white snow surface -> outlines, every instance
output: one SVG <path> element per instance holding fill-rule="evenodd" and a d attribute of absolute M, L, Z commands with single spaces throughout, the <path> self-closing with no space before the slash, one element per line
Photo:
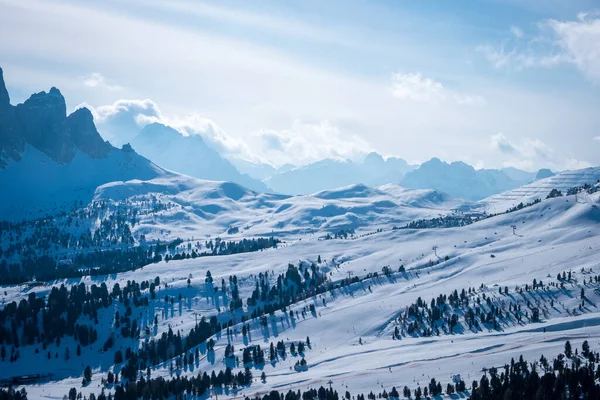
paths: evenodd
<path fill-rule="evenodd" d="M 431 218 L 450 213 L 457 207 L 470 207 L 463 201 L 432 190 L 413 190 L 394 185 L 373 188 L 357 184 L 333 190 L 322 191 L 311 195 L 291 196 L 253 192 L 233 183 L 225 182 L 204 181 L 183 175 L 179 175 L 145 181 L 137 180 L 110 183 L 100 186 L 95 193 L 94 200 L 118 201 L 132 198 L 142 199 L 157 195 L 161 202 L 175 203 L 176 207 L 164 212 L 141 218 L 134 229 L 150 238 L 156 237 L 163 239 L 158 233 L 185 238 L 194 237 L 225 236 L 229 227 L 238 227 L 242 236 L 279 236 L 285 239 L 296 238 L 313 235 L 320 236 L 325 232 L 336 232 L 342 229 L 350 229 L 363 232 L 403 225 L 415 219 Z"/>
<path fill-rule="evenodd" d="M 149 336 L 158 336 L 170 326 L 184 335 L 194 326 L 195 312 L 205 316 L 216 315 L 224 322 L 232 317 L 221 297 L 208 292 L 203 279 L 209 269 L 217 282 L 236 274 L 242 298 L 248 298 L 254 287 L 254 276 L 265 271 L 286 272 L 288 263 L 315 262 L 320 254 L 323 261 L 319 268 L 335 283 L 351 275 L 360 277 L 388 266 L 395 271 L 403 264 L 408 272 L 375 278 L 302 301 L 290 307 L 294 311 L 314 303 L 317 312 L 294 320 L 279 312 L 269 319 L 268 329 L 263 329 L 254 321 L 249 339 L 242 338 L 240 324 L 235 326 L 234 344 L 239 356 L 246 342 L 267 348 L 270 342 L 311 339 L 312 348 L 305 352 L 309 370 L 297 373 L 292 367 L 299 358 L 288 355 L 287 359 L 265 364 L 266 383 L 259 382 L 260 370 L 254 370 L 254 384 L 235 392 L 227 391 L 219 396 L 236 398 L 278 390 L 317 388 L 330 382 L 340 392 L 364 393 L 426 385 L 433 376 L 444 385 L 459 372 L 469 387 L 472 380 L 481 378 L 483 368 L 500 367 L 521 355 L 531 362 L 543 355 L 550 358 L 561 352 L 567 339 L 577 348 L 587 339 L 594 350 L 600 347 L 600 289 L 593 284 L 583 284 L 581 279 L 600 273 L 600 194 L 596 193 L 575 202 L 574 196 L 550 199 L 516 212 L 501 215 L 460 228 L 416 230 L 389 230 L 349 239 L 320 240 L 315 236 L 290 239 L 280 248 L 251 253 L 162 262 L 134 271 L 105 276 L 50 282 L 34 290 L 43 296 L 53 285 L 106 282 L 110 289 L 114 282 L 141 281 L 159 276 L 169 287 L 161 287 L 150 308 L 134 309 L 133 315 L 142 314 L 141 325 L 151 324 L 156 311 L 160 324 Z M 169 223 L 182 225 L 178 229 L 197 229 L 194 225 L 214 221 L 200 216 L 199 209 L 208 214 L 213 200 L 219 198 L 221 210 L 212 210 L 216 220 L 237 212 L 249 214 L 245 222 L 264 231 L 281 223 L 300 228 L 319 217 L 323 210 L 344 210 L 339 214 L 345 219 L 358 208 L 379 221 L 392 222 L 396 214 L 382 212 L 393 202 L 402 212 L 402 218 L 435 213 L 433 208 L 422 210 L 411 204 L 438 204 L 438 196 L 426 191 L 421 194 L 388 186 L 376 189 L 357 186 L 300 197 L 257 195 L 232 184 L 214 183 L 198 186 L 195 179 L 185 178 L 107 184 L 99 188 L 94 196 L 115 198 L 158 191 L 180 203 L 183 211 Z M 542 322 L 507 325 L 501 330 L 463 331 L 442 336 L 390 338 L 396 317 L 419 297 L 426 300 L 471 286 L 499 301 L 538 302 L 544 310 Z M 112 360 L 98 351 L 111 331 L 112 307 L 100 313 L 99 340 L 76 357 L 39 362 L 33 345 L 20 347 L 21 357 L 16 363 L 0 363 L 0 377 L 34 373 L 54 373 L 52 381 L 26 387 L 30 398 L 61 398 L 72 386 L 86 394 L 100 391 L 100 380 L 112 366 Z M 215 362 L 203 357 L 199 364 L 170 373 L 168 363 L 153 368 L 152 375 L 189 374 L 224 369 L 223 356 L 227 338 L 217 334 Z M 517 294 L 513 288 L 537 281 L 552 282 L 559 272 L 573 270 L 574 280 L 563 290 Z M 23 284 L 1 288 L 1 304 L 25 298 L 30 290 Z M 92 384 L 81 388 L 82 365 L 90 364 L 94 371 Z M 573 312 L 581 301 L 577 295 L 583 286 L 590 299 L 583 312 Z M 164 307 L 164 295 L 176 296 L 181 292 L 183 301 Z M 274 211 L 269 221 L 259 214 L 266 208 Z M 498 286 L 510 288 L 510 295 L 498 295 Z M 431 266 L 430 262 L 448 256 L 448 260 Z M 545 304 L 551 296 L 556 302 L 554 307 Z"/>
<path fill-rule="evenodd" d="M 600 179 L 600 167 L 591 167 L 583 169 L 563 172 L 548 178 L 542 179 L 509 191 L 494 195 L 482 200 L 481 203 L 485 204 L 490 212 L 501 212 L 512 207 L 517 206 L 520 202 L 527 203 L 539 198 L 540 199 L 545 199 L 553 188 L 564 192 L 569 189 L 578 186 L 582 186 L 586 184 L 595 185 Z"/>
<path fill-rule="evenodd" d="M 112 149 L 105 158 L 94 159 L 79 151 L 71 162 L 64 164 L 58 163 L 43 153 L 27 144 L 20 161 L 9 160 L 7 167 L 0 170 L 0 182 L 4 188 L 10 188 L 10 190 L 3 190 L 0 201 L 0 219 L 16 221 L 54 214 L 80 201 L 86 204 L 91 200 L 98 186 L 109 182 L 128 181 L 134 178 L 147 180 L 161 176 L 167 178 L 176 174 L 161 168 L 134 152 Z"/>

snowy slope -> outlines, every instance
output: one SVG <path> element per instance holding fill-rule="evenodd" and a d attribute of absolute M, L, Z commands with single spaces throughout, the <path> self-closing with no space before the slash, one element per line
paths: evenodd
<path fill-rule="evenodd" d="M 291 242 L 286 246 L 257 253 L 158 263 L 137 271 L 103 277 L 83 278 L 84 283 L 104 281 L 111 287 L 114 282 L 140 281 L 158 276 L 170 286 L 160 289 L 151 309 L 138 309 L 145 315 L 159 314 L 159 327 L 149 335 L 156 336 L 170 327 L 185 334 L 194 324 L 196 312 L 205 316 L 216 315 L 225 322 L 232 314 L 222 308 L 224 297 L 213 294 L 204 283 L 204 276 L 209 269 L 217 282 L 234 274 L 238 277 L 242 298 L 248 297 L 253 288 L 254 278 L 260 272 L 273 271 L 275 275 L 285 271 L 288 263 L 315 262 L 319 254 L 323 260 L 320 268 L 332 282 L 339 282 L 350 275 L 362 278 L 389 265 L 394 271 L 403 264 L 407 272 L 374 278 L 301 301 L 289 308 L 300 311 L 312 303 L 317 311 L 304 317 L 290 318 L 278 311 L 270 320 L 266 329 L 253 320 L 248 338 L 241 336 L 241 325 L 234 326 L 233 342 L 238 352 L 247 344 L 260 344 L 264 349 L 270 342 L 303 340 L 310 335 L 312 346 L 306 353 L 308 371 L 296 372 L 292 367 L 299 358 L 292 355 L 263 367 L 267 377 L 266 384 L 256 379 L 252 385 L 237 392 L 222 393 L 222 397 L 242 397 L 275 389 L 303 389 L 324 385 L 331 380 L 335 390 L 356 393 L 427 384 L 432 377 L 446 384 L 458 372 L 467 383 L 481 377 L 483 367 L 501 366 L 522 354 L 530 360 L 553 356 L 562 350 L 565 339 L 578 348 L 584 339 L 596 344 L 600 338 L 599 289 L 596 284 L 583 284 L 582 279 L 598 273 L 600 221 L 599 196 L 594 193 L 587 204 L 572 201 L 573 197 L 551 199 L 520 211 L 491 218 L 463 228 L 419 230 L 389 230 L 351 240 L 304 240 Z M 477 295 L 486 294 L 497 302 L 538 303 L 544 311 L 541 322 L 506 323 L 501 330 L 464 331 L 432 337 L 403 336 L 401 340 L 392 340 L 390 332 L 397 317 L 420 296 L 428 302 L 432 297 L 469 287 L 477 288 Z M 94 379 L 91 385 L 81 389 L 80 361 L 75 359 L 58 367 L 59 360 L 41 364 L 26 362 L 34 357 L 32 346 L 21 346 L 21 361 L 3 370 L 1 377 L 17 374 L 54 371 L 53 382 L 26 387 L 31 396 L 56 397 L 74 386 L 86 393 L 95 392 L 111 361 L 95 352 L 110 328 L 111 311 L 101 316 L 102 338 L 84 354 L 93 354 Z M 152 376 L 194 375 L 199 371 L 221 370 L 227 337 L 216 336 L 216 356 L 212 360 L 204 355 L 198 365 L 171 372 L 167 363 L 153 367 Z M 529 284 L 535 279 L 551 283 L 559 272 L 572 270 L 575 278 L 563 289 L 551 289 L 517 294 L 514 287 Z M 29 293 L 25 286 L 11 286 L 2 302 L 24 299 Z M 580 301 L 577 297 L 582 286 L 589 295 L 589 303 L 583 311 L 573 313 Z M 161 299 L 166 295 L 175 296 L 183 294 L 183 300 L 165 308 Z M 233 198 L 248 195 L 223 187 Z M 510 287 L 510 295 L 498 295 L 498 287 Z M 433 265 L 429 262 L 446 256 L 450 259 Z M 50 289 L 49 283 L 39 291 L 46 294 Z M 355 196 L 365 192 L 360 188 L 354 188 Z M 431 249 L 437 245 L 437 257 Z M 550 298 L 556 306 L 549 307 Z"/>
<path fill-rule="evenodd" d="M 3 192 L 0 210 L 0 219 L 19 220 L 55 213 L 80 201 L 86 204 L 92 199 L 97 187 L 108 182 L 136 179 L 152 179 L 160 176 L 171 177 L 176 175 L 161 168 L 130 150 L 112 149 L 106 157 L 94 159 L 79 151 L 70 163 L 59 163 L 27 144 L 20 161 L 9 160 L 6 167 L 0 170 L 0 181 L 3 187 L 11 189 Z"/>
<path fill-rule="evenodd" d="M 564 193 L 571 188 L 588 184 L 593 185 L 600 180 L 600 167 L 593 167 L 583 169 L 563 172 L 548 178 L 542 179 L 509 191 L 504 192 L 487 198 L 480 202 L 487 205 L 488 210 L 493 212 L 492 208 L 495 208 L 499 212 L 517 205 L 521 202 L 526 203 L 533 201 L 537 198 L 542 199 L 546 198 L 552 189 L 560 190 Z"/>
<path fill-rule="evenodd" d="M 455 208 L 463 205 L 463 201 L 431 190 L 411 190 L 390 186 L 379 189 L 358 185 L 320 192 L 307 196 L 288 196 L 253 192 L 233 183 L 205 181 L 185 176 L 177 175 L 145 181 L 137 180 L 109 183 L 98 188 L 93 199 L 116 201 L 132 198 L 137 199 L 155 197 L 164 203 L 172 203 L 177 206 L 163 212 L 142 218 L 135 229 L 149 237 L 156 237 L 157 231 L 168 232 L 172 236 L 185 238 L 224 235 L 229 227 L 238 227 L 242 236 L 276 235 L 287 238 L 338 231 L 342 229 L 374 231 L 379 228 L 389 228 L 394 225 L 403 225 L 415 219 L 430 218 L 449 213 Z"/>

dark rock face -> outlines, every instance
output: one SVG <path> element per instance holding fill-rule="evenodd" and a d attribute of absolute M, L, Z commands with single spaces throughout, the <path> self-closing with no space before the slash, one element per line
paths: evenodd
<path fill-rule="evenodd" d="M 14 107 L 10 103 L 9 95 L 4 82 L 2 69 L 0 67 L 0 169 L 6 164 L 6 159 L 21 160 L 19 155 L 24 149 L 25 143 L 21 133 L 21 129 L 17 120 Z"/>
<path fill-rule="evenodd" d="M 30 144 L 56 161 L 62 163 L 66 163 L 72 160 L 75 154 L 75 148 L 70 140 L 69 130 L 66 115 L 66 107 L 64 98 L 58 89 L 52 88 L 48 93 L 44 92 L 37 93 L 33 95 L 26 101 L 22 104 L 17 105 L 16 110 L 16 114 L 22 129 L 22 135 L 26 142 Z"/>
<path fill-rule="evenodd" d="M 80 108 L 68 116 L 67 120 L 71 139 L 74 145 L 79 149 L 88 155 L 93 158 L 104 158 L 112 148 L 107 142 L 105 142 L 97 131 L 93 121 L 92 113 L 86 108 Z"/>
<path fill-rule="evenodd" d="M 91 112 L 85 108 L 79 109 L 67 117 L 65 100 L 59 90 L 53 87 L 49 92 L 36 93 L 23 103 L 12 107 L 3 77 L 2 71 L 0 68 L 0 168 L 4 167 L 9 159 L 19 160 L 26 144 L 29 144 L 59 163 L 67 163 L 73 160 L 78 150 L 93 158 L 103 158 L 114 148 L 104 141 L 96 129 Z"/>

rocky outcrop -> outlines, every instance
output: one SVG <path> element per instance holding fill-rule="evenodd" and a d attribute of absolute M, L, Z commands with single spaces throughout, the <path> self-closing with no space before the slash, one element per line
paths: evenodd
<path fill-rule="evenodd" d="M 86 108 L 80 108 L 68 116 L 67 121 L 71 140 L 75 146 L 77 148 L 92 158 L 102 158 L 106 156 L 111 149 L 111 145 L 104 141 L 96 129 L 93 119 L 92 113 Z"/>
<path fill-rule="evenodd" d="M 91 112 L 85 108 L 79 109 L 67 117 L 65 99 L 59 90 L 53 87 L 47 92 L 36 93 L 23 103 L 16 106 L 11 106 L 9 95 L 4 82 L 2 70 L 0 68 L 0 168 L 4 167 L 10 159 L 18 161 L 27 143 L 57 162 L 62 164 L 71 162 L 79 150 L 93 158 L 104 158 L 113 148 L 110 144 L 104 141 L 96 129 Z"/>
<path fill-rule="evenodd" d="M 23 103 L 16 106 L 16 115 L 22 129 L 22 134 L 25 141 L 54 160 L 60 163 L 66 163 L 72 160 L 75 154 L 75 147 L 71 141 L 66 114 L 66 106 L 64 98 L 58 89 L 53 87 L 48 93 L 44 92 L 36 93 Z"/>
<path fill-rule="evenodd" d="M 4 166 L 9 159 L 20 160 L 20 154 L 24 149 L 25 143 L 21 133 L 21 129 L 17 120 L 14 107 L 10 103 L 10 98 L 4 82 L 2 69 L 0 67 L 0 169 Z"/>

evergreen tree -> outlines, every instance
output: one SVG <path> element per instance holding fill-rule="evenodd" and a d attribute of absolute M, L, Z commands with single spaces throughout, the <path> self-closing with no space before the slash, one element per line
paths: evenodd
<path fill-rule="evenodd" d="M 566 341 L 564 351 L 564 353 L 567 358 L 571 358 L 572 354 L 572 348 L 570 342 L 571 341 Z"/>

